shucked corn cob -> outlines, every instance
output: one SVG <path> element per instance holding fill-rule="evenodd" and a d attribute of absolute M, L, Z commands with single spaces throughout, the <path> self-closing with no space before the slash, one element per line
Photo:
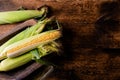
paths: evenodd
<path fill-rule="evenodd" d="M 12 11 L 0 12 L 0 24 L 12 23 L 24 21 L 28 19 L 34 18 L 37 17 L 42 17 L 45 13 L 46 15 L 47 8 L 45 7 L 43 7 L 39 10 L 26 10 L 16 11 Z"/>
<path fill-rule="evenodd" d="M 50 30 L 52 31 L 47 31 L 37 35 L 33 36 L 30 37 L 17 42 L 12 44 L 5 48 L 3 52 L 2 51 L 1 55 L 6 55 L 7 53 L 7 57 L 16 57 L 20 55 L 25 53 L 26 52 L 30 51 L 31 50 L 42 44 L 44 44 L 59 38 L 61 36 L 61 32 L 58 30 Z"/>
<path fill-rule="evenodd" d="M 39 21 L 36 25 L 32 25 L 34 26 L 28 28 L 15 36 L 2 45 L 0 47 L 0 54 L 1 56 L 0 55 L 0 60 L 4 59 L 5 57 L 6 59 L 6 55 L 4 56 L 5 55 L 1 55 L 1 52 L 3 52 L 4 49 L 8 46 L 16 42 L 29 37 L 32 36 L 33 36 L 40 33 L 41 31 L 42 33 L 43 28 L 44 30 L 45 25 L 52 21 L 53 19 L 54 18 L 50 18 L 48 19 L 44 19 L 43 21 Z"/>

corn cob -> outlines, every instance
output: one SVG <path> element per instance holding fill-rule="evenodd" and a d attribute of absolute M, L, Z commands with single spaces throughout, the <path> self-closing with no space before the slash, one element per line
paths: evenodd
<path fill-rule="evenodd" d="M 41 17 L 46 14 L 47 10 L 47 7 L 43 7 L 39 10 L 26 10 L 16 11 L 12 11 L 0 12 L 0 24 L 12 23 L 24 21 L 28 19 L 39 17 Z"/>
<path fill-rule="evenodd" d="M 16 42 L 29 37 L 32 36 L 33 36 L 40 33 L 40 31 L 41 33 L 47 23 L 51 22 L 53 19 L 54 18 L 48 18 L 50 19 L 46 19 L 42 21 L 40 21 L 35 25 L 31 27 L 28 28 L 15 36 L 2 45 L 0 47 L 0 55 L 1 53 L 7 46 L 8 46 Z M 4 59 L 5 57 L 6 59 L 6 55 L 1 55 L 3 56 L 0 56 L 0 60 Z"/>
<path fill-rule="evenodd" d="M 17 42 L 12 44 L 5 48 L 3 52 L 2 51 L 1 55 L 6 55 L 7 53 L 7 57 L 15 57 L 22 54 L 35 48 L 41 44 L 47 43 L 54 40 L 59 38 L 61 36 L 61 32 L 58 30 L 50 30 L 52 31 L 47 31 L 37 35 L 33 36 L 30 37 Z"/>
<path fill-rule="evenodd" d="M 44 44 L 46 45 L 42 45 L 42 47 L 38 47 L 38 50 L 36 49 L 33 50 L 28 52 L 25 54 L 18 57 L 12 58 L 8 58 L 2 61 L 1 60 L 0 67 L 0 71 L 8 71 L 14 69 L 27 63 L 32 60 L 33 60 L 34 55 L 32 54 L 36 54 L 34 53 L 38 52 L 39 57 L 42 57 L 49 54 L 53 52 L 55 52 L 59 50 L 59 48 L 56 48 L 51 46 L 51 49 L 49 44 Z M 52 43 L 53 45 L 55 44 L 53 43 Z M 53 49 L 54 48 L 56 49 Z"/>

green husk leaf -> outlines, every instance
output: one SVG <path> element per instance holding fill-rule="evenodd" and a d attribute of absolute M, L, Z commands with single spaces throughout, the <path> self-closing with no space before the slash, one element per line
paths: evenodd
<path fill-rule="evenodd" d="M 35 59 L 40 59 L 40 57 L 39 53 L 37 49 L 30 51 L 32 53 L 33 57 L 32 56 L 33 61 Z"/>

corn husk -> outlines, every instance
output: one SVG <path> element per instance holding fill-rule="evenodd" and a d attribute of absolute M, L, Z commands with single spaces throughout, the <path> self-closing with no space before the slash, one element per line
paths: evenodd
<path fill-rule="evenodd" d="M 43 7 L 39 10 L 26 10 L 16 11 L 12 11 L 0 12 L 0 24 L 13 23 L 24 21 L 29 19 L 34 18 L 41 17 L 46 14 L 47 10 L 47 7 Z"/>
<path fill-rule="evenodd" d="M 0 71 L 6 71 L 16 68 L 29 62 L 29 60 L 30 62 L 32 58 L 32 54 L 28 53 L 27 53 L 23 55 L 15 58 L 8 58 L 2 61 L 1 60 L 0 67 Z"/>

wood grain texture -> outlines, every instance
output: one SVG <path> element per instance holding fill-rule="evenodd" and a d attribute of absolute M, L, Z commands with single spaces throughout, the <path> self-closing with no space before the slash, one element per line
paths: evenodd
<path fill-rule="evenodd" d="M 119 51 L 120 45 L 120 18 L 120 14 L 119 9 L 120 11 L 120 4 L 119 0 L 68 0 L 51 0 L 53 1 L 47 0 L 46 1 L 40 0 L 18 0 L 0 0 L 0 11 L 9 10 L 14 10 L 20 6 L 22 6 L 29 9 L 36 9 L 43 5 L 47 5 L 52 8 L 51 9 L 50 16 L 55 15 L 62 24 L 63 26 L 63 36 L 64 56 L 55 58 L 54 62 L 60 67 L 56 67 L 56 69 L 54 72 L 47 80 L 98 80 L 119 80 L 120 78 L 120 53 L 119 55 L 120 49 Z"/>

